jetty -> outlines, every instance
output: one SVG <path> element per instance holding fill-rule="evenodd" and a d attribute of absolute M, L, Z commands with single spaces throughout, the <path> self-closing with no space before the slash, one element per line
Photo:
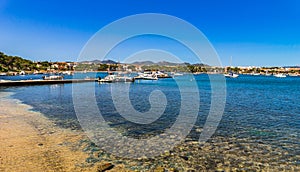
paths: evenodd
<path fill-rule="evenodd" d="M 88 79 L 74 79 L 56 80 L 20 80 L 16 81 L 6 80 L 0 80 L 0 86 L 17 86 L 34 85 L 41 85 L 58 84 L 75 83 L 91 82 L 95 82 L 99 80 L 97 79 L 90 78 Z"/>

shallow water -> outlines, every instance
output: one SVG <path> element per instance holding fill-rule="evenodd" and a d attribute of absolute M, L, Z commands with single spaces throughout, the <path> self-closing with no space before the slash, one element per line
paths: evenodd
<path fill-rule="evenodd" d="M 188 137 L 186 143 L 178 147 L 183 149 L 185 154 L 189 152 L 190 166 L 196 169 L 216 169 L 221 162 L 222 166 L 250 169 L 263 168 L 269 168 L 268 165 L 273 164 L 278 166 L 277 170 L 288 168 L 299 168 L 300 140 L 300 77 L 294 77 L 280 78 L 261 76 L 241 76 L 235 79 L 227 79 L 227 93 L 225 111 L 221 121 L 216 132 L 201 151 L 195 146 L 190 146 L 189 141 L 197 140 L 199 136 L 199 131 L 203 126 L 209 112 L 211 91 L 209 79 L 207 75 L 195 75 L 200 94 L 200 107 L 197 121 L 194 128 Z M 173 79 L 162 79 L 157 81 L 141 81 L 130 84 L 130 99 L 133 106 L 137 111 L 146 112 L 150 109 L 149 97 L 152 91 L 159 90 L 165 94 L 168 103 L 162 116 L 155 122 L 148 125 L 136 124 L 129 121 L 119 115 L 114 106 L 111 95 L 112 84 L 80 83 L 78 86 L 84 90 L 95 88 L 95 93 L 98 106 L 105 120 L 113 127 L 125 135 L 135 138 L 144 138 L 161 133 L 173 124 L 180 111 L 180 91 L 176 83 Z M 1 91 L 14 92 L 13 97 L 19 99 L 24 103 L 32 106 L 33 110 L 41 112 L 46 116 L 53 120 L 62 127 L 71 128 L 75 130 L 80 129 L 73 106 L 72 93 L 72 84 L 64 84 L 62 85 L 50 85 L 19 87 L 1 88 Z M 204 163 L 203 168 L 196 167 L 196 164 L 202 164 L 195 159 L 202 157 L 204 153 L 208 159 L 212 159 L 209 166 Z M 166 163 L 179 162 L 176 158 L 168 157 Z M 175 149 L 175 154 L 182 154 L 182 150 Z M 118 86 L 122 87 L 129 83 L 118 83 Z M 255 156 L 260 156 L 261 158 L 254 163 Z M 262 168 L 258 164 L 263 163 Z M 224 159 L 230 161 L 225 163 Z M 241 163 L 243 167 L 238 167 Z M 88 74 L 94 76 L 96 74 Z"/>

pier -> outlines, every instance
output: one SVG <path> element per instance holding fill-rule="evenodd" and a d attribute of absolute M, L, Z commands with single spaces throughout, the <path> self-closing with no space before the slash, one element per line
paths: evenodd
<path fill-rule="evenodd" d="M 4 80 L 0 81 L 0 86 L 17 86 L 34 85 L 40 85 L 57 84 L 75 83 L 91 82 L 95 82 L 99 80 L 95 79 L 67 79 L 65 80 L 24 80 L 12 81 Z"/>

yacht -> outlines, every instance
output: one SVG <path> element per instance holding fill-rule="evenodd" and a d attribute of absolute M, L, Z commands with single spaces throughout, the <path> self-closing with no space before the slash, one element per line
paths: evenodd
<path fill-rule="evenodd" d="M 285 78 L 287 76 L 285 74 L 279 73 L 280 74 L 276 74 L 273 76 L 280 78 Z"/>
<path fill-rule="evenodd" d="M 239 77 L 239 75 L 231 72 L 227 74 L 224 74 L 225 77 L 231 78 L 235 78 Z"/>
<path fill-rule="evenodd" d="M 291 73 L 288 75 L 292 77 L 297 77 L 298 75 L 299 74 Z"/>
<path fill-rule="evenodd" d="M 135 79 L 131 77 L 125 76 L 124 74 L 124 76 L 113 74 L 109 74 L 109 75 L 102 79 L 100 78 L 97 80 L 100 82 L 105 82 L 109 83 L 114 82 L 134 82 Z"/>
<path fill-rule="evenodd" d="M 152 71 L 146 71 L 148 72 L 141 73 L 136 77 L 135 78 L 135 79 L 150 80 L 158 80 L 159 76 L 158 78 L 158 74 L 157 76 L 156 74 L 151 72 Z"/>
<path fill-rule="evenodd" d="M 155 75 L 156 75 L 157 78 L 170 78 L 172 77 L 168 74 L 162 71 L 158 71 L 156 72 L 151 72 Z"/>
<path fill-rule="evenodd" d="M 229 69 L 229 73 L 224 74 L 225 77 L 230 78 L 235 78 L 239 77 L 239 75 L 234 73 L 230 70 Z M 230 62 L 230 67 L 232 63 L 232 57 L 231 55 Z"/>
<path fill-rule="evenodd" d="M 63 76 L 55 75 L 51 75 L 53 76 L 43 76 L 43 79 L 46 80 L 62 80 L 63 78 Z"/>

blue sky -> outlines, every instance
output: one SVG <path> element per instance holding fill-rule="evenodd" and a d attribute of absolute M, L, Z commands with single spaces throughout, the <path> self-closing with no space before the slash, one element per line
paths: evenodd
<path fill-rule="evenodd" d="M 260 0 L 245 1 L 237 0 L 216 0 L 206 1 L 196 0 L 192 1 L 172 0 L 119 0 L 85 1 L 81 0 L 77 1 L 61 1 L 57 0 L 47 1 L 34 1 L 0 0 L 0 19 L 1 23 L 0 32 L 0 50 L 11 55 L 18 55 L 33 60 L 44 60 L 59 61 L 70 60 L 75 61 L 86 42 L 100 29 L 111 22 L 126 16 L 141 13 L 160 13 L 172 15 L 183 19 L 194 25 L 203 32 L 215 48 L 220 57 L 221 61 L 223 65 L 228 65 L 232 55 L 233 59 L 232 65 L 250 66 L 254 65 L 259 66 L 273 66 L 300 65 L 300 1 L 296 0 Z"/>

